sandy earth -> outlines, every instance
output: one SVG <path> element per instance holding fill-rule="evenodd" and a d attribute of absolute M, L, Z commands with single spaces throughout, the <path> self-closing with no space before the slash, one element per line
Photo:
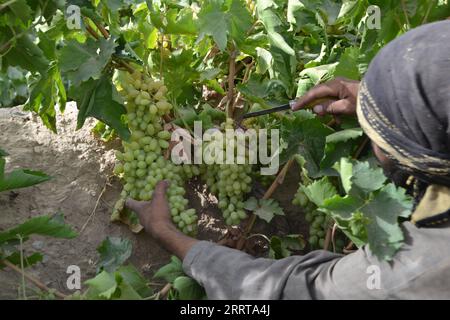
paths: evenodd
<path fill-rule="evenodd" d="M 44 127 L 40 119 L 18 108 L 8 109 L 0 109 L 0 147 L 11 155 L 7 159 L 6 171 L 17 167 L 41 170 L 52 176 L 52 180 L 34 187 L 18 190 L 14 193 L 4 192 L 0 194 L 0 230 L 3 230 L 34 216 L 62 212 L 67 222 L 78 232 L 86 225 L 84 229 L 77 238 L 70 240 L 58 240 L 42 237 L 33 237 L 27 249 L 31 252 L 36 249 L 44 253 L 44 262 L 26 270 L 50 287 L 55 288 L 65 293 L 70 293 L 65 284 L 67 277 L 66 270 L 69 265 L 78 265 L 81 269 L 83 281 L 95 275 L 97 256 L 96 248 L 108 236 L 118 236 L 130 239 L 133 244 L 133 253 L 130 261 L 150 279 L 156 269 L 168 262 L 170 256 L 149 237 L 144 234 L 134 235 L 126 226 L 111 223 L 109 219 L 112 208 L 120 192 L 120 183 L 114 179 L 106 187 L 96 211 L 92 213 L 101 192 L 110 176 L 114 162 L 114 151 L 93 136 L 91 130 L 96 121 L 89 119 L 81 130 L 75 131 L 77 110 L 74 104 L 69 103 L 64 114 L 58 116 L 58 135 L 54 134 Z M 191 204 L 201 215 L 200 238 L 217 240 L 224 232 L 225 228 L 218 219 L 219 215 L 209 196 L 199 193 L 200 187 L 187 188 Z M 289 205 L 297 185 L 296 175 L 289 175 L 288 182 L 279 189 L 276 194 L 281 201 L 288 218 L 277 218 L 274 225 L 277 231 L 285 234 L 305 231 L 297 209 Z M 2 270 L 0 274 L 0 299 L 16 299 L 21 277 L 11 271 Z M 255 228 L 255 232 L 267 228 L 261 221 Z"/>

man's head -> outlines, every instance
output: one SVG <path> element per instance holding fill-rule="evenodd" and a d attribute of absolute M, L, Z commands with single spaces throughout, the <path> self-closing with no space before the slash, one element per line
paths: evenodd
<path fill-rule="evenodd" d="M 450 50 L 450 20 L 424 26 L 413 30 L 387 45 L 377 56 L 371 64 L 360 86 L 357 111 L 358 118 L 363 128 L 375 145 L 374 152 L 388 175 L 396 181 L 398 175 L 405 176 L 405 174 L 413 175 L 425 183 L 450 186 L 450 59 L 448 54 Z"/>

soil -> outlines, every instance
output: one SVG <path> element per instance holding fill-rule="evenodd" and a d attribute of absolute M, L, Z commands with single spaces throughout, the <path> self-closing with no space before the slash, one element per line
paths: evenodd
<path fill-rule="evenodd" d="M 24 249 L 30 252 L 37 250 L 44 253 L 44 261 L 26 271 L 48 286 L 68 294 L 73 293 L 66 288 L 67 267 L 74 264 L 80 267 L 83 281 L 95 276 L 98 254 L 96 249 L 107 236 L 121 237 L 131 239 L 133 246 L 133 253 L 129 261 L 144 273 L 149 280 L 155 271 L 169 261 L 170 254 L 163 249 L 146 234 L 133 234 L 127 226 L 110 222 L 110 215 L 115 202 L 118 198 L 121 188 L 120 182 L 111 177 L 114 164 L 114 143 L 105 144 L 94 136 L 91 131 L 96 121 L 90 118 L 80 130 L 76 130 L 77 109 L 73 103 L 69 103 L 63 115 L 57 114 L 57 124 L 58 134 L 54 134 L 44 126 L 39 118 L 18 108 L 0 109 L 0 148 L 9 153 L 6 166 L 7 171 L 17 167 L 44 171 L 53 177 L 50 181 L 33 187 L 0 193 L 0 230 L 4 230 L 22 222 L 31 217 L 44 214 L 63 213 L 66 220 L 79 234 L 77 238 L 69 240 L 60 240 L 37 236 L 32 238 Z M 276 192 L 274 196 L 280 203 L 286 213 L 286 217 L 276 217 L 270 226 L 259 220 L 254 227 L 254 233 L 277 234 L 306 234 L 305 224 L 298 208 L 290 204 L 298 184 L 298 174 L 289 174 L 285 182 Z M 199 239 L 217 241 L 223 237 L 227 230 L 220 217 L 220 213 L 215 205 L 216 199 L 206 191 L 202 183 L 198 181 L 192 181 L 186 187 L 191 206 L 197 209 L 200 215 Z M 0 299 L 17 299 L 21 276 L 12 271 L 5 269 L 0 271 Z M 260 255 L 266 254 L 264 240 L 261 245 Z M 34 290 L 30 287 L 27 292 L 31 297 Z M 291 173 L 299 172 L 291 168 Z"/>

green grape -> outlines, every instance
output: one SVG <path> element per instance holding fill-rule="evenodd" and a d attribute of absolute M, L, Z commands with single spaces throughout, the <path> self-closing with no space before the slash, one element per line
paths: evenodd
<path fill-rule="evenodd" d="M 155 81 L 149 77 L 138 72 L 131 75 L 126 74 L 122 77 L 120 86 L 125 90 L 119 91 L 124 97 L 128 123 L 131 133 L 130 142 L 122 142 L 124 152 L 116 151 L 116 157 L 119 162 L 114 169 L 116 175 L 120 173 L 125 182 L 121 197 L 114 207 L 113 215 L 118 216 L 126 198 L 130 197 L 135 199 L 148 201 L 152 199 L 154 188 L 159 181 L 165 179 L 171 180 L 168 191 L 170 213 L 173 221 L 182 231 L 193 235 L 196 231 L 198 218 L 194 209 L 187 209 L 188 200 L 183 197 L 185 193 L 184 186 L 184 181 L 179 174 L 181 168 L 174 165 L 163 157 L 164 149 L 168 149 L 171 135 L 169 131 L 163 130 L 162 117 L 170 112 L 172 106 L 165 97 L 167 89 L 161 81 Z M 192 166 L 192 175 L 199 175 L 199 168 Z"/>

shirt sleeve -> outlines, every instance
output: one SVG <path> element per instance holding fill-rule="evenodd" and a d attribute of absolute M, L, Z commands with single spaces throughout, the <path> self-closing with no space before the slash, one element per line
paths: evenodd
<path fill-rule="evenodd" d="M 253 257 L 243 252 L 205 241 L 200 242 L 191 248 L 183 262 L 183 267 L 186 273 L 198 281 L 206 290 L 209 299 L 360 299 L 450 299 L 450 259 L 447 254 L 450 235 L 450 225 L 440 228 L 418 228 L 408 222 L 403 223 L 405 239 L 404 244 L 391 261 L 380 261 L 367 246 L 363 246 L 353 253 L 346 255 L 337 254 L 322 250 L 314 251 L 302 256 L 293 256 L 278 260 Z"/>
<path fill-rule="evenodd" d="M 353 254 L 345 256 L 322 250 L 314 251 L 303 256 L 294 256 L 279 260 L 253 257 L 243 252 L 225 247 L 206 241 L 201 241 L 190 250 L 183 261 L 184 271 L 199 282 L 205 289 L 209 299 L 303 299 L 364 299 L 383 298 L 381 292 L 367 286 L 367 282 L 370 276 L 366 271 L 371 262 L 366 259 L 366 253 L 362 249 Z"/>

